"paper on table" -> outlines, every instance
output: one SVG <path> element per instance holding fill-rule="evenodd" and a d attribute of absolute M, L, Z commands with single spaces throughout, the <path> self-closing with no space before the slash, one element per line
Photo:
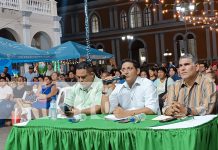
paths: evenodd
<path fill-rule="evenodd" d="M 25 121 L 27 122 L 23 122 L 15 124 L 13 125 L 15 126 L 26 126 L 27 125 L 29 121 Z"/>
<path fill-rule="evenodd" d="M 155 129 L 174 129 L 189 128 L 198 126 L 206 123 L 212 120 L 216 117 L 218 116 L 216 115 L 207 115 L 205 116 L 196 116 L 192 117 L 195 119 L 193 119 L 181 122 L 171 124 L 162 126 L 152 127 L 150 128 Z"/>
<path fill-rule="evenodd" d="M 158 121 L 170 118 L 172 118 L 172 116 L 169 116 L 162 115 L 158 116 L 152 119 L 153 120 L 157 120 Z"/>
<path fill-rule="evenodd" d="M 118 121 L 119 120 L 127 119 L 129 117 L 121 118 L 117 118 L 112 114 L 105 116 L 104 118 L 108 120 Z"/>

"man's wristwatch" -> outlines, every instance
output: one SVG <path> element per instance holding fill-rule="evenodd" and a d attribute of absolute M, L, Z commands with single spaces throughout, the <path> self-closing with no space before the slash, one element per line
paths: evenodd
<path fill-rule="evenodd" d="M 191 108 L 187 107 L 187 116 L 191 115 L 192 113 L 192 112 Z"/>

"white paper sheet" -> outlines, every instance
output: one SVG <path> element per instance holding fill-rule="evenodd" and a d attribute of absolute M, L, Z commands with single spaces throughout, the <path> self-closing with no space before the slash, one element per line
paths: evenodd
<path fill-rule="evenodd" d="M 116 121 L 126 119 L 129 117 L 121 118 L 117 118 L 112 114 L 105 116 L 105 119 L 110 120 Z"/>
<path fill-rule="evenodd" d="M 152 119 L 153 120 L 159 120 L 157 121 L 167 119 L 169 118 L 172 118 L 172 116 L 169 116 L 162 115 L 158 116 Z"/>
<path fill-rule="evenodd" d="M 189 128 L 198 126 L 206 123 L 212 120 L 216 117 L 218 116 L 216 115 L 208 115 L 204 116 L 194 116 L 193 119 L 177 123 L 170 124 L 168 125 L 153 127 L 150 128 L 154 129 L 172 129 L 185 128 Z"/>
<path fill-rule="evenodd" d="M 25 121 L 27 122 L 17 123 L 13 125 L 15 126 L 26 126 L 27 125 L 29 121 Z"/>

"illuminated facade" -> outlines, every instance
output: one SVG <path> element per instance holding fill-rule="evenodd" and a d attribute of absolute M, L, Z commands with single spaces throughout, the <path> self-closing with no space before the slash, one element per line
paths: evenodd
<path fill-rule="evenodd" d="M 174 0 L 167 0 L 167 3 L 158 2 L 155 4 L 144 2 L 147 0 L 137 0 L 133 1 L 121 0 L 112 0 L 108 1 L 98 0 L 94 1 L 88 3 L 89 10 L 90 36 L 92 46 L 98 49 L 102 49 L 115 55 L 116 59 L 119 65 L 121 59 L 129 57 L 140 61 L 141 63 L 146 60 L 149 63 L 159 63 L 169 61 L 173 61 L 177 63 L 180 56 L 187 52 L 191 53 L 196 56 L 200 60 L 206 60 L 211 61 L 217 59 L 217 53 L 218 41 L 216 29 L 210 29 L 210 25 L 197 25 L 193 26 L 193 24 L 185 20 L 180 16 L 182 18 L 175 18 L 175 14 L 177 13 L 178 5 Z M 84 11 L 83 4 L 73 5 L 59 8 L 59 13 L 63 19 L 63 36 L 62 41 L 77 41 L 83 43 L 85 43 Z M 212 14 L 216 12 L 216 7 L 218 10 L 218 3 L 216 3 L 212 0 L 204 2 L 196 0 L 196 10 L 201 10 L 208 14 Z M 127 38 L 127 36 L 134 37 L 133 38 Z M 186 16 L 185 11 L 182 15 Z"/>

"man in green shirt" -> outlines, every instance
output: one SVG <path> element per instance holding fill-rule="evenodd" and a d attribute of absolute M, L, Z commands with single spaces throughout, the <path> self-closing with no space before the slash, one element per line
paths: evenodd
<path fill-rule="evenodd" d="M 81 113 L 88 114 L 93 114 L 100 113 L 102 92 L 103 85 L 102 80 L 97 77 L 95 75 L 93 67 L 89 63 L 85 62 L 82 62 L 77 65 L 76 70 L 76 75 L 78 79 L 78 82 L 73 86 L 71 88 L 67 94 L 64 100 L 64 103 L 70 106 L 71 106 L 70 115 L 73 115 Z"/>

